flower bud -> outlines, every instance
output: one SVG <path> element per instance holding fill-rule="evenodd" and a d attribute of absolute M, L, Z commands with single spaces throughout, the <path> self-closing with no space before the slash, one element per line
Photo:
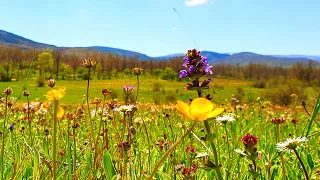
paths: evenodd
<path fill-rule="evenodd" d="M 55 86 L 55 79 L 49 79 L 47 82 L 48 86 L 52 88 Z"/>

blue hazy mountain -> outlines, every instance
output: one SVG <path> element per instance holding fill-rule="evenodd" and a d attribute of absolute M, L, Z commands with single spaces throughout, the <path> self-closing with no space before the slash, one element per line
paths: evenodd
<path fill-rule="evenodd" d="M 159 60 L 166 60 L 175 57 L 183 57 L 186 53 L 178 53 L 157 57 L 152 57 L 145 54 L 133 51 L 110 47 L 102 46 L 76 47 L 58 47 L 53 45 L 37 42 L 15 34 L 1 30 L 0 31 L 0 44 L 2 45 L 22 48 L 25 49 L 31 48 L 44 49 L 53 49 L 60 48 L 66 51 L 73 51 L 79 53 L 85 51 L 96 51 L 106 53 L 110 53 L 128 57 L 136 57 L 141 60 L 146 60 L 150 59 Z M 320 61 L 320 56 L 294 55 L 262 55 L 250 52 L 243 52 L 231 54 L 229 53 L 220 53 L 209 51 L 203 51 L 200 53 L 204 56 L 208 57 L 208 61 L 212 64 L 235 64 L 244 65 L 250 63 L 250 62 L 255 63 L 265 64 L 273 66 L 291 66 L 297 62 L 301 62 L 306 63 L 310 61 Z"/>

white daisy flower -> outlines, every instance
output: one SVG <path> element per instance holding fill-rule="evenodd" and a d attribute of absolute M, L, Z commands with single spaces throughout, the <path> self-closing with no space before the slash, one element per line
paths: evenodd
<path fill-rule="evenodd" d="M 216 119 L 216 121 L 220 122 L 225 124 L 225 123 L 234 121 L 235 120 L 234 115 L 235 114 L 230 114 L 232 113 L 228 114 L 227 114 L 223 116 L 218 116 Z"/>
<path fill-rule="evenodd" d="M 118 111 L 123 113 L 128 112 L 134 111 L 133 110 L 134 105 L 133 107 L 133 105 L 123 105 L 117 108 L 114 108 L 114 111 Z"/>
<path fill-rule="evenodd" d="M 297 138 L 289 138 L 285 140 L 287 141 L 281 142 L 276 144 L 276 149 L 281 152 L 283 151 L 292 152 L 294 150 L 295 150 L 299 149 L 300 145 L 301 147 L 303 143 L 308 141 L 309 140 L 305 137 L 299 137 Z"/>
<path fill-rule="evenodd" d="M 247 156 L 247 155 L 244 150 L 238 149 L 234 149 L 234 151 L 242 156 Z"/>

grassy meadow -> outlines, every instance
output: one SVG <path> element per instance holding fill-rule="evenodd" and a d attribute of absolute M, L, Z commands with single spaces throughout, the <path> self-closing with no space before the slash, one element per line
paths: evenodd
<path fill-rule="evenodd" d="M 106 80 L 91 80 L 87 97 L 86 94 L 88 81 L 56 81 L 53 88 L 47 86 L 39 87 L 31 79 L 25 85 L 27 92 L 23 91 L 16 104 L 10 97 L 17 97 L 23 86 L 23 82 L 0 83 L 0 89 L 4 90 L 0 111 L 1 144 L 1 179 L 118 179 L 140 180 L 145 179 L 242 179 L 261 179 L 265 180 L 296 179 L 320 179 L 320 160 L 319 116 L 320 102 L 319 98 L 312 99 L 302 106 L 296 94 L 291 95 L 294 103 L 287 106 L 281 106 L 266 100 L 262 96 L 266 90 L 252 87 L 253 82 L 249 81 L 222 79 L 216 78 L 210 83 L 211 87 L 199 94 L 195 91 L 188 91 L 184 89 L 187 82 L 169 81 L 140 77 L 137 104 L 135 100 L 138 89 L 136 75 L 129 78 Z M 134 89 L 124 89 L 124 85 L 135 85 Z M 197 96 L 205 96 L 211 94 L 212 101 Z M 10 86 L 14 92 L 6 88 Z M 190 104 L 188 99 L 194 99 Z"/>
<path fill-rule="evenodd" d="M 170 81 L 159 79 L 152 77 L 150 78 L 141 76 L 140 79 L 141 86 L 139 92 L 139 100 L 143 103 L 150 103 L 163 104 L 176 103 L 176 100 L 182 100 L 186 101 L 190 98 L 194 98 L 194 92 L 184 90 L 186 82 Z M 230 99 L 231 95 L 237 93 L 237 88 L 243 88 L 248 98 L 252 95 L 256 99 L 263 90 L 262 89 L 251 87 L 253 82 L 243 80 L 221 79 L 215 79 L 211 84 L 211 89 L 206 92 L 211 93 L 214 98 L 214 101 L 218 102 L 222 102 L 226 99 Z M 101 98 L 101 89 L 106 88 L 112 91 L 112 95 L 108 96 L 107 100 L 117 99 L 120 101 L 124 102 L 123 85 L 132 85 L 137 86 L 137 82 L 136 78 L 131 76 L 131 77 L 113 79 L 111 80 L 92 80 L 90 83 L 90 98 L 99 97 Z M 66 94 L 62 102 L 73 103 L 77 103 L 79 104 L 83 102 L 83 97 L 86 93 L 87 84 L 87 80 L 79 80 L 75 81 L 58 81 L 56 85 L 66 88 Z M 25 87 L 30 93 L 30 100 L 46 101 L 44 94 L 51 88 L 47 86 L 39 87 L 35 80 L 32 79 L 27 82 Z M 15 82 L 0 82 L 0 88 L 4 89 L 10 86 L 14 90 L 12 96 L 16 98 L 23 88 L 24 82 L 19 81 Z M 19 102 L 25 103 L 26 99 L 21 96 Z"/>

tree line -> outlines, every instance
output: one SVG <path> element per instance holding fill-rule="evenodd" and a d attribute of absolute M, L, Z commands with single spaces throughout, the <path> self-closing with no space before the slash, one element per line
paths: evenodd
<path fill-rule="evenodd" d="M 129 57 L 106 53 L 91 51 L 84 49 L 79 50 L 75 49 L 62 49 L 62 48 L 50 50 L 28 49 L 23 49 L 5 46 L 0 46 L 0 81 L 22 80 L 27 75 L 30 65 L 32 70 L 31 76 L 35 77 L 40 76 L 46 78 L 50 78 L 71 80 L 75 80 L 80 77 L 85 79 L 86 69 L 82 67 L 81 62 L 84 57 L 90 57 L 96 59 L 97 63 L 93 73 L 98 79 L 107 79 L 118 75 L 119 73 L 130 74 L 132 68 L 137 67 L 144 68 L 145 72 L 153 76 L 160 76 L 171 80 L 178 79 L 178 72 L 183 69 L 182 65 L 183 61 L 182 57 L 174 57 L 167 60 L 158 60 L 154 59 L 146 60 L 139 60 L 138 57 Z M 304 82 L 316 82 L 319 86 L 320 68 L 311 61 L 307 64 L 297 63 L 290 67 L 272 67 L 261 64 L 250 63 L 246 65 L 236 65 L 218 64 L 213 66 L 214 75 L 218 77 L 239 79 L 252 80 L 266 80 L 276 77 L 281 76 L 285 78 L 295 78 Z"/>

